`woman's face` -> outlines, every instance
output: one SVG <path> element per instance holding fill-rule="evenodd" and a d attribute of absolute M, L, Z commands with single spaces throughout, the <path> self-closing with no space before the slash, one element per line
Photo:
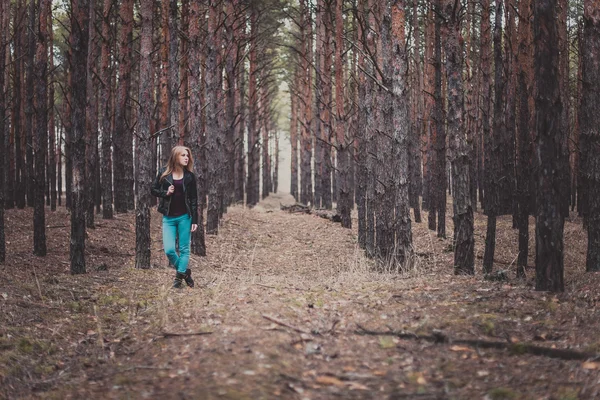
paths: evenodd
<path fill-rule="evenodd" d="M 186 150 L 177 156 L 177 161 L 180 166 L 185 167 L 188 165 L 189 161 L 189 156 Z"/>

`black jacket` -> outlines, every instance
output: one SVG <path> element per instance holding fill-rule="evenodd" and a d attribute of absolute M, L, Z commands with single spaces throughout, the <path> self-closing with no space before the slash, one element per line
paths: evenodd
<path fill-rule="evenodd" d="M 166 175 L 162 181 L 160 181 L 160 176 L 164 173 L 165 169 L 164 167 L 159 170 L 151 188 L 151 194 L 159 198 L 158 211 L 164 215 L 168 216 L 171 200 L 171 196 L 167 196 L 169 186 L 173 185 L 173 178 L 172 174 Z M 183 184 L 183 188 L 185 195 L 185 202 L 188 213 L 192 218 L 192 224 L 197 224 L 198 218 L 197 211 L 198 207 L 196 183 L 196 176 L 191 172 L 184 170 Z"/>

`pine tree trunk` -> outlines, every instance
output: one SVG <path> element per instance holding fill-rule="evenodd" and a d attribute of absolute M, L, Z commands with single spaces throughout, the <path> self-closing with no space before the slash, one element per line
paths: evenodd
<path fill-rule="evenodd" d="M 358 76 L 358 123 L 356 140 L 357 150 L 356 181 L 356 199 L 358 218 L 358 242 L 360 247 L 366 249 L 366 213 L 367 209 L 366 196 L 368 175 L 367 174 L 367 161 L 368 157 L 367 148 L 366 133 L 367 127 L 366 80 L 371 78 L 366 77 L 365 70 L 367 61 L 364 49 L 366 45 L 366 31 L 363 23 L 358 23 L 358 45 L 362 47 L 358 53 L 358 67 L 359 71 Z M 358 12 L 362 20 L 365 21 L 365 10 L 366 0 L 360 0 L 358 6 Z"/>
<path fill-rule="evenodd" d="M 598 0 L 585 0 L 584 8 L 583 47 L 579 50 L 583 53 L 582 78 L 582 97 L 580 115 L 582 149 L 585 153 L 582 157 L 587 187 L 587 208 L 588 246 L 586 264 L 586 271 L 600 271 L 600 154 L 598 150 L 600 145 L 600 5 Z"/>
<path fill-rule="evenodd" d="M 244 148 L 244 135 L 246 123 L 245 106 L 246 72 L 243 62 L 239 68 L 236 81 L 238 95 L 236 97 L 236 108 L 238 115 L 238 119 L 235 128 L 234 151 L 234 196 L 235 202 L 243 204 L 244 200 L 245 167 Z M 244 31 L 239 23 L 236 33 L 237 40 L 244 41 Z"/>
<path fill-rule="evenodd" d="M 302 88 L 303 94 L 303 111 L 300 115 L 301 127 L 301 203 L 308 205 L 314 205 L 312 182 L 312 145 L 313 137 L 311 129 L 312 121 L 312 57 L 312 15 L 309 7 L 308 0 L 301 0 L 301 11 L 303 19 L 302 27 L 303 47 L 303 60 L 302 58 L 304 76 L 302 78 L 303 84 Z"/>
<path fill-rule="evenodd" d="M 48 35 L 48 26 L 46 22 L 48 19 L 48 4 L 49 0 L 40 0 L 39 7 L 39 21 L 37 33 L 38 40 L 37 42 L 35 72 L 36 87 L 35 100 L 36 130 L 33 143 L 35 152 L 35 187 L 34 210 L 33 224 L 34 228 L 34 246 L 33 253 L 38 256 L 45 256 L 47 252 L 45 222 L 45 204 L 44 200 L 45 180 L 45 162 L 47 150 L 48 128 L 48 94 L 47 90 L 48 80 L 48 53 L 47 49 Z"/>
<path fill-rule="evenodd" d="M 133 16 L 133 0 L 125 0 L 120 4 L 121 28 L 119 35 L 119 76 L 117 92 L 115 115 L 115 128 L 113 137 L 114 171 L 114 203 L 115 211 L 119 213 L 126 213 L 128 209 L 128 198 L 132 193 L 133 188 L 131 178 L 134 171 L 128 167 L 133 159 L 132 154 L 132 134 L 127 122 L 127 109 L 129 105 L 129 98 L 131 87 L 131 72 Z"/>
<path fill-rule="evenodd" d="M 200 19 L 204 16 L 200 9 L 200 4 L 196 1 L 192 1 L 190 7 L 189 42 L 189 55 L 190 73 L 189 77 L 190 91 L 190 114 L 189 127 L 191 147 L 192 153 L 198 161 L 201 153 L 200 141 L 201 129 L 201 107 L 202 101 L 200 67 L 201 69 L 200 56 L 201 47 L 200 24 Z M 199 202 L 198 219 L 198 227 L 196 231 L 192 233 L 191 251 L 197 255 L 206 256 L 206 250 L 204 228 L 204 202 L 202 201 L 201 186 L 203 171 L 200 162 L 194 162 L 194 172 L 196 176 Z"/>
<path fill-rule="evenodd" d="M 569 145 L 571 137 L 570 132 L 570 116 L 569 101 L 570 97 L 569 70 L 570 57 L 569 52 L 568 21 L 568 16 L 569 0 L 558 0 L 558 36 L 559 58 L 559 81 L 562 103 L 562 110 L 560 122 L 560 132 L 562 133 L 559 171 L 561 182 L 561 209 L 565 218 L 569 216 L 569 209 L 571 193 L 571 184 L 570 180 L 571 170 L 569 160 Z"/>
<path fill-rule="evenodd" d="M 49 178 L 50 202 L 50 210 L 55 212 L 57 203 L 57 175 L 56 129 L 54 109 L 54 74 L 53 76 L 54 64 L 53 57 L 49 57 L 48 62 L 48 78 L 49 82 L 48 91 L 48 110 L 49 114 L 48 125 L 49 139 L 48 162 L 47 173 Z M 46 2 L 47 9 L 45 12 L 47 16 L 46 29 L 48 33 L 47 48 L 47 52 L 53 48 L 52 12 L 52 2 Z"/>
<path fill-rule="evenodd" d="M 177 21 L 178 11 L 178 0 L 169 0 L 169 13 L 168 18 L 169 40 L 169 53 L 168 57 L 169 63 L 168 71 L 169 71 L 168 79 L 170 95 L 169 96 L 169 125 L 171 128 L 167 132 L 170 136 L 170 142 L 173 146 L 180 143 L 181 133 L 178 128 L 179 108 L 180 110 L 179 100 L 180 86 L 179 71 L 178 32 L 178 25 Z"/>
<path fill-rule="evenodd" d="M 490 131 L 489 122 L 489 93 L 485 90 L 490 88 L 490 61 L 485 50 L 490 48 L 484 46 L 488 43 L 489 33 L 484 32 L 484 19 L 486 30 L 489 26 L 490 6 L 489 1 L 485 0 L 483 4 L 482 27 L 482 35 L 486 35 L 484 40 L 482 37 L 482 62 L 483 86 L 482 91 L 486 94 L 482 96 L 484 107 L 482 115 L 483 120 L 484 158 L 485 165 L 484 182 L 485 197 L 484 210 L 487 216 L 487 227 L 483 267 L 484 273 L 491 273 L 493 268 L 493 262 L 495 251 L 496 221 L 498 198 L 498 194 L 495 186 L 496 182 L 496 177 L 499 172 L 497 166 L 495 140 L 502 127 L 503 72 L 502 68 L 495 68 L 495 77 L 494 81 L 495 96 L 494 121 L 493 132 Z M 501 31 L 501 0 L 496 0 L 498 6 L 494 28 L 494 56 L 495 66 L 502 66 Z"/>
<path fill-rule="evenodd" d="M 408 59 L 405 49 L 405 19 L 404 10 L 406 5 L 404 0 L 388 0 L 391 7 L 390 14 L 391 19 L 392 69 L 392 91 L 394 99 L 393 126 L 394 126 L 392 156 L 395 173 L 392 178 L 395 198 L 395 219 L 394 223 L 395 229 L 395 263 L 400 266 L 405 265 L 409 259 L 412 246 L 409 194 L 409 123 L 408 105 L 409 99 L 409 86 L 406 80 L 408 67 Z"/>
<path fill-rule="evenodd" d="M 409 187 L 409 197 L 410 205 L 413 209 L 415 222 L 420 224 L 421 220 L 420 199 L 422 190 L 423 180 L 421 168 L 422 162 L 420 140 L 421 142 L 423 123 L 423 90 L 420 45 L 421 39 L 418 14 L 418 0 L 413 0 L 412 5 L 413 19 L 412 28 L 414 39 L 414 83 L 413 98 L 414 116 L 409 139 L 409 168 L 410 172 Z"/>
<path fill-rule="evenodd" d="M 529 234 L 529 216 L 534 211 L 532 171 L 533 167 L 532 162 L 534 157 L 532 144 L 533 140 L 533 127 L 532 123 L 533 103 L 532 89 L 533 81 L 533 66 L 531 17 L 531 0 L 519 0 L 519 31 L 518 78 L 517 93 L 519 114 L 517 121 L 518 142 L 517 187 L 519 216 L 517 223 L 519 231 L 519 253 L 517 261 L 517 277 L 525 278 L 525 268 L 527 267 Z"/>
<path fill-rule="evenodd" d="M 100 72 L 101 81 L 100 98 L 105 100 L 100 102 L 101 109 L 102 149 L 101 171 L 102 175 L 102 207 L 103 219 L 113 219 L 113 199 L 112 136 L 111 121 L 112 109 L 111 105 L 112 91 L 111 83 L 110 52 L 110 28 L 111 10 L 112 0 L 104 0 L 103 8 L 102 29 L 101 65 Z"/>
<path fill-rule="evenodd" d="M 70 248 L 71 274 L 80 274 L 86 272 L 85 255 L 85 152 L 85 111 L 87 96 L 87 65 L 89 30 L 89 16 L 90 4 L 89 0 L 71 0 L 71 20 L 70 47 L 72 52 L 71 63 L 72 95 L 70 149 L 70 154 L 72 158 L 73 172 L 73 179 L 71 191 L 71 231 Z"/>
<path fill-rule="evenodd" d="M 24 144 L 25 160 L 25 165 L 24 169 L 25 175 L 25 181 L 21 183 L 26 186 L 26 204 L 30 207 L 34 207 L 34 187 L 35 175 L 34 168 L 35 162 L 33 156 L 33 143 L 35 114 L 34 105 L 34 70 L 36 43 L 36 12 L 35 1 L 29 1 L 27 39 L 27 48 L 25 76 L 25 106 L 24 110 L 25 134 L 26 139 Z"/>
<path fill-rule="evenodd" d="M 436 0 L 435 5 L 437 13 L 435 18 L 434 49 L 435 82 L 434 91 L 435 102 L 433 112 L 433 118 L 435 125 L 436 134 L 434 143 L 436 155 L 435 172 L 435 197 L 438 221 L 437 222 L 437 237 L 446 238 L 445 216 L 446 214 L 446 191 L 447 187 L 446 168 L 446 140 L 444 108 L 444 97 L 442 91 L 442 67 L 441 44 L 441 19 L 439 14 L 440 0 Z"/>
<path fill-rule="evenodd" d="M 298 102 L 299 100 L 295 94 L 291 94 L 291 113 L 290 130 L 291 152 L 291 181 L 290 193 L 296 201 L 299 201 L 298 180 L 298 123 L 297 114 Z M 296 78 L 294 83 L 298 84 L 298 79 Z"/>
<path fill-rule="evenodd" d="M 263 125 L 261 145 L 262 161 L 262 199 L 266 198 L 270 192 L 270 167 L 269 136 L 269 126 L 268 122 L 269 118 L 268 114 L 269 106 L 267 95 L 266 93 L 268 89 L 264 83 L 260 91 L 261 102 L 260 102 L 264 112 L 262 120 Z M 264 72 L 261 81 L 265 82 Z"/>
<path fill-rule="evenodd" d="M 221 204 L 219 193 L 219 176 L 223 162 L 223 140 L 219 114 L 221 105 L 218 93 L 221 89 L 221 69 L 218 63 L 218 36 L 219 16 L 216 4 L 211 3 L 209 7 L 208 26 L 208 35 L 206 41 L 206 63 L 207 67 L 205 78 L 207 95 L 206 116 L 207 139 L 206 143 L 208 174 L 207 178 L 208 188 L 208 202 L 206 234 L 217 234 Z"/>
<path fill-rule="evenodd" d="M 160 121 L 159 126 L 161 130 L 164 129 L 160 136 L 161 151 L 160 164 L 165 166 L 170 155 L 171 149 L 175 144 L 172 140 L 172 134 L 170 122 L 171 121 L 170 114 L 171 94 L 169 74 L 170 63 L 169 62 L 170 26 L 169 21 L 170 11 L 170 0 L 161 0 L 161 4 L 160 8 L 161 14 L 161 26 L 162 32 L 160 53 L 161 57 L 160 84 L 160 104 L 159 109 Z"/>
<path fill-rule="evenodd" d="M 323 28 L 323 52 L 322 57 L 323 63 L 321 76 L 323 84 L 322 87 L 322 100 L 323 104 L 321 120 L 322 122 L 320 141 L 322 154 L 321 191 L 322 196 L 321 201 L 322 208 L 329 210 L 333 208 L 332 193 L 332 163 L 331 144 L 333 140 L 331 117 L 332 113 L 331 107 L 332 103 L 332 79 L 331 75 L 332 65 L 332 52 L 331 48 L 332 40 L 332 18 L 331 7 L 332 1 L 329 0 L 324 3 Z"/>
<path fill-rule="evenodd" d="M 258 31 L 257 26 L 258 17 L 257 12 L 253 7 L 250 12 L 250 37 L 251 37 L 249 53 L 248 114 L 248 145 L 247 168 L 246 203 L 250 208 L 258 203 L 259 181 L 258 171 L 259 163 L 259 154 L 257 116 L 258 111 L 257 108 L 258 97 L 257 86 L 257 51 L 258 53 L 256 36 Z"/>
<path fill-rule="evenodd" d="M 87 63 L 88 72 L 87 77 L 87 89 L 88 98 L 86 114 L 86 198 L 86 224 L 88 228 L 95 228 L 94 208 L 95 204 L 95 187 L 97 163 L 98 131 L 98 101 L 95 78 L 97 71 L 96 67 L 98 55 L 97 37 L 95 24 L 96 16 L 95 8 L 96 0 L 90 0 L 89 29 L 89 42 L 88 47 L 89 51 Z"/>
<path fill-rule="evenodd" d="M 0 142 L 0 146 L 4 146 L 4 154 L 1 168 L 4 168 L 4 181 L 3 202 L 0 202 L 0 207 L 7 209 L 13 209 L 15 202 L 15 155 L 14 151 L 15 143 L 15 125 L 11 122 L 11 118 L 6 118 L 6 113 L 13 114 L 9 111 L 12 104 L 5 102 L 10 97 L 14 100 L 14 88 L 11 94 L 10 75 L 11 68 L 8 66 L 13 64 L 10 50 L 8 45 L 8 41 L 0 41 L 0 46 L 4 52 L 0 57 L 4 61 L 1 68 L 3 75 L 1 79 L 4 83 L 0 88 L 3 98 L 4 106 L 0 112 L 4 113 L 2 130 L 4 130 L 4 141 Z M 6 2 L 0 7 L 3 7 L 3 13 L 0 22 L 1 29 L 0 33 L 5 38 L 10 38 L 10 22 L 11 10 L 10 3 Z M 14 50 L 16 50 L 16 43 L 13 42 Z"/>
<path fill-rule="evenodd" d="M 517 46 L 515 20 L 515 0 L 506 0 L 505 15 L 506 27 L 504 41 L 504 52 L 506 59 L 505 65 L 506 77 L 505 97 L 506 105 L 504 114 L 505 116 L 505 131 L 503 144 L 507 146 L 506 151 L 509 155 L 504 162 L 505 178 L 510 181 L 511 205 L 511 209 L 513 228 L 518 228 L 518 209 L 517 196 L 515 190 L 515 176 L 516 154 L 515 150 L 516 134 L 516 84 L 517 80 L 515 59 Z"/>
<path fill-rule="evenodd" d="M 25 78 L 24 65 L 24 60 L 25 56 L 24 52 L 26 35 L 19 35 L 15 40 L 14 60 L 13 99 L 12 122 L 15 132 L 15 181 L 14 185 L 15 189 L 15 203 L 18 209 L 23 209 L 26 204 L 26 186 L 24 166 L 25 165 L 24 152 L 25 137 L 24 106 L 24 83 Z M 25 28 L 23 24 L 26 17 L 26 12 L 25 5 L 23 0 L 19 0 L 14 16 L 14 32 L 21 31 Z"/>
<path fill-rule="evenodd" d="M 189 109 L 189 48 L 188 37 L 182 34 L 179 55 L 180 55 L 178 64 L 179 70 L 180 85 L 178 93 L 179 93 L 180 102 L 178 118 L 178 131 L 180 136 L 179 143 L 185 145 L 189 144 L 188 141 L 189 129 L 188 131 Z M 188 32 L 189 28 L 189 4 L 190 0 L 181 0 L 181 32 Z"/>
<path fill-rule="evenodd" d="M 375 98 L 377 94 L 373 80 L 369 78 L 366 80 L 365 89 L 365 102 L 366 132 L 365 132 L 367 160 L 366 165 L 368 180 L 366 190 L 366 232 L 365 247 L 367 257 L 375 257 L 376 253 L 375 246 L 375 212 L 376 208 L 375 203 L 376 171 L 376 157 L 377 151 L 375 132 L 377 125 L 377 111 L 375 108 Z M 367 37 L 366 46 L 371 49 L 375 49 L 375 30 L 374 18 L 371 13 L 368 18 Z M 372 63 L 368 63 L 366 70 L 369 75 L 374 76 L 374 70 Z M 372 7 L 372 0 L 368 0 L 367 6 L 370 11 Z"/>
<path fill-rule="evenodd" d="M 152 39 L 153 33 L 153 8 L 152 2 L 142 1 L 140 10 L 141 18 L 141 28 L 140 35 L 141 43 L 140 54 L 139 101 L 137 136 L 135 197 L 136 199 L 136 252 L 135 267 L 144 269 L 151 268 L 151 231 L 150 224 L 151 220 L 150 209 L 151 205 L 150 190 L 154 173 L 154 169 L 152 163 L 151 134 L 150 130 L 151 114 L 154 108 L 153 87 L 152 53 L 153 49 Z"/>
<path fill-rule="evenodd" d="M 556 45 L 558 38 L 557 16 L 558 12 L 557 0 L 536 0 L 534 4 L 534 74 L 536 81 L 535 99 L 536 127 L 537 138 L 535 145 L 537 175 L 536 184 L 537 211 L 536 216 L 536 290 L 548 290 L 554 292 L 564 291 L 564 269 L 563 236 L 564 220 L 561 207 L 561 194 L 560 175 L 557 170 L 560 166 L 560 158 L 563 134 L 560 130 L 560 121 L 562 110 L 562 102 L 559 81 L 559 51 Z"/>
<path fill-rule="evenodd" d="M 350 167 L 350 141 L 347 140 L 345 132 L 347 128 L 345 118 L 344 102 L 343 63 L 342 55 L 343 51 L 343 43 L 342 39 L 343 29 L 343 10 L 342 6 L 343 0 L 336 0 L 336 34 L 335 49 L 336 53 L 335 58 L 335 72 L 336 80 L 335 84 L 336 96 L 336 135 L 339 178 L 338 185 L 338 195 L 337 212 L 339 216 L 340 214 L 342 227 L 351 228 L 352 222 L 350 215 L 351 209 L 351 192 L 349 183 Z"/>
<path fill-rule="evenodd" d="M 448 77 L 448 114 L 447 119 L 451 169 L 452 167 L 454 237 L 454 274 L 474 274 L 474 262 L 473 211 L 471 203 L 469 149 L 465 132 L 464 105 L 464 86 L 462 74 L 463 67 L 462 48 L 460 41 L 460 27 L 459 10 L 454 7 L 455 2 L 451 0 L 444 0 L 442 14 L 445 20 L 444 32 L 446 55 L 446 65 Z"/>
<path fill-rule="evenodd" d="M 435 102 L 434 87 L 435 89 L 435 62 L 434 58 L 435 38 L 435 18 L 433 9 L 434 7 L 431 2 L 428 6 L 425 55 L 426 89 L 428 95 L 425 102 L 427 123 L 426 121 L 426 152 L 427 156 L 424 164 L 426 173 L 424 196 L 424 206 L 428 211 L 428 229 L 434 231 L 437 229 L 437 190 L 435 190 L 436 185 L 437 157 L 435 146 L 437 134 L 437 129 L 434 112 Z"/>
<path fill-rule="evenodd" d="M 6 31 L 6 22 L 9 20 L 5 17 L 10 13 L 10 3 L 6 2 L 0 2 L 0 32 L 4 38 L 0 40 L 0 158 L 3 160 L 0 163 L 0 186 L 5 189 L 6 185 L 6 177 L 8 162 L 8 139 L 5 122 L 7 92 L 5 89 L 5 74 L 6 56 L 8 43 L 7 36 L 4 35 Z M 5 205 L 5 190 L 0 190 L 0 263 L 4 263 L 6 254 L 5 223 L 4 213 Z"/>

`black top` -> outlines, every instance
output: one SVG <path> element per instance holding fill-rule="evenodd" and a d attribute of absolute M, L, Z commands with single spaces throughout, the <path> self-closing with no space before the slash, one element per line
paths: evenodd
<path fill-rule="evenodd" d="M 179 216 L 187 214 L 187 210 L 185 202 L 185 195 L 183 183 L 183 178 L 179 180 L 173 179 L 173 183 L 175 190 L 173 194 L 172 193 L 171 203 L 169 211 L 169 216 Z"/>

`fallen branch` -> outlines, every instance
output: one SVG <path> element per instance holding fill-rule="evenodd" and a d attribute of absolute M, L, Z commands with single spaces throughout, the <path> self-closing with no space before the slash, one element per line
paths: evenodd
<path fill-rule="evenodd" d="M 208 335 L 214 333 L 211 331 L 205 331 L 203 332 L 194 332 L 186 333 L 166 332 L 162 333 L 159 337 L 166 338 L 172 337 L 176 337 L 195 336 Z"/>
<path fill-rule="evenodd" d="M 310 332 L 300 328 L 295 327 L 277 319 L 263 314 L 262 317 L 268 320 L 281 326 L 283 326 L 293 330 L 299 333 L 310 334 L 312 333 Z"/>
<path fill-rule="evenodd" d="M 325 219 L 327 219 L 333 222 L 341 222 L 341 216 L 335 212 L 330 210 L 323 210 L 317 209 L 312 212 L 313 214 Z"/>
<path fill-rule="evenodd" d="M 295 203 L 295 204 L 288 206 L 284 205 L 280 205 L 280 209 L 291 213 L 305 213 L 309 214 L 311 212 L 310 207 L 300 203 Z"/>
<path fill-rule="evenodd" d="M 290 205 L 288 206 L 284 205 L 280 205 L 280 209 L 287 212 L 292 213 L 302 213 L 315 215 L 333 222 L 341 222 L 341 216 L 334 211 L 330 210 L 322 209 L 313 209 L 303 204 L 299 203 L 295 203 L 294 205 Z"/>
<path fill-rule="evenodd" d="M 152 366 L 136 365 L 138 366 L 133 366 L 125 369 L 120 372 L 122 372 L 134 370 L 138 369 L 155 370 L 170 370 L 173 368 L 167 367 L 160 367 Z"/>
<path fill-rule="evenodd" d="M 557 349 L 533 345 L 528 343 L 520 343 L 522 342 L 513 343 L 494 341 L 490 341 L 475 339 L 452 339 L 440 332 L 435 332 L 431 335 L 420 335 L 415 333 L 402 331 L 371 331 L 357 324 L 358 330 L 354 333 L 359 335 L 388 336 L 394 336 L 405 339 L 423 340 L 440 344 L 450 344 L 448 343 L 471 346 L 478 348 L 488 348 L 502 350 L 508 350 L 515 354 L 529 354 L 561 359 L 566 360 L 581 360 L 600 359 L 600 354 L 587 353 L 566 349 Z"/>

